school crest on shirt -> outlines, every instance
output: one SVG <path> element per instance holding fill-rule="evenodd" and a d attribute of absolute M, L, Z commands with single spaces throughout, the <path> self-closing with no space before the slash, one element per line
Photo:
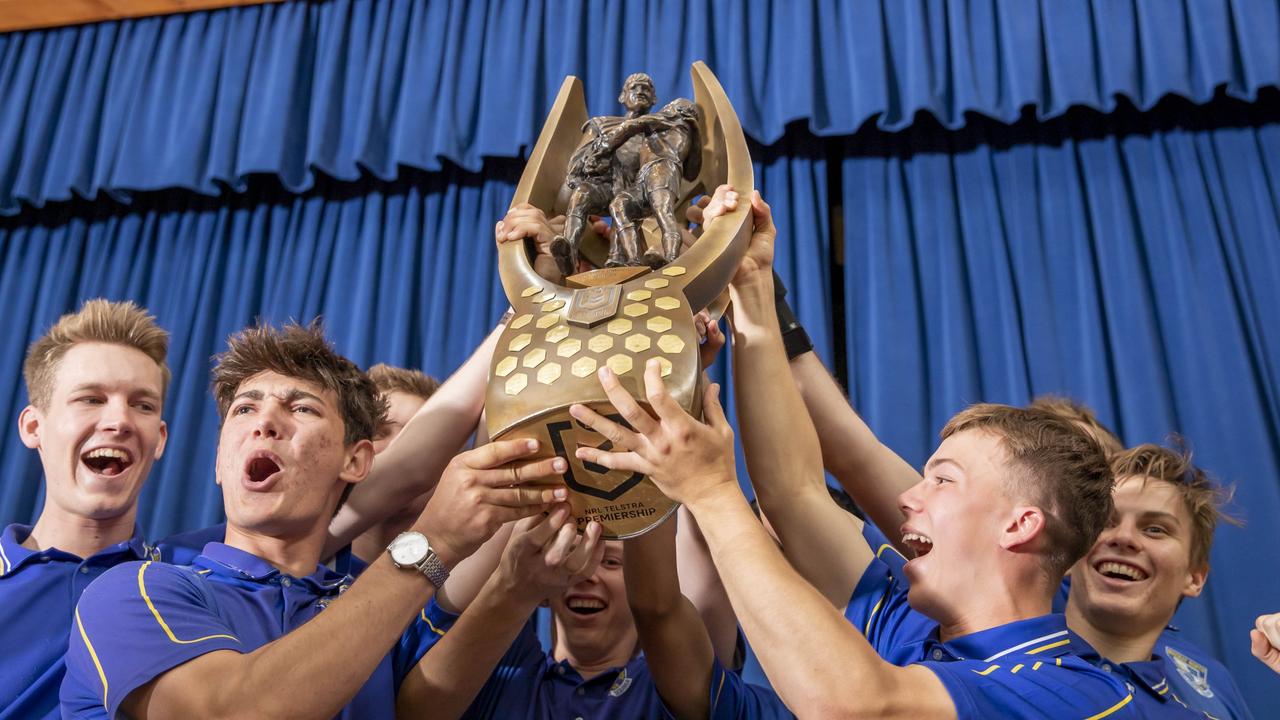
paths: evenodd
<path fill-rule="evenodd" d="M 1179 675 L 1193 688 L 1201 695 L 1207 698 L 1213 698 L 1214 694 L 1208 683 L 1206 667 L 1183 654 L 1167 646 L 1165 650 L 1168 657 L 1172 660 Z"/>
<path fill-rule="evenodd" d="M 631 687 L 633 680 L 628 676 L 625 667 L 618 675 L 615 681 L 608 691 L 608 696 L 616 698 L 622 696 Z"/>

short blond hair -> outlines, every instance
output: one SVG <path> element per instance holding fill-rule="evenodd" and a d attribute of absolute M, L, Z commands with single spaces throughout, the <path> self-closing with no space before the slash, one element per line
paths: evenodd
<path fill-rule="evenodd" d="M 136 349 L 155 362 L 162 372 L 161 397 L 166 392 L 171 376 L 166 360 L 169 336 L 156 322 L 155 318 L 144 309 L 129 301 L 114 302 L 99 298 L 86 301 L 77 312 L 63 315 L 46 333 L 29 346 L 23 366 L 23 375 L 31 404 L 43 410 L 48 408 L 58 367 L 64 355 L 76 344 L 94 342 L 116 344 Z"/>
<path fill-rule="evenodd" d="M 1116 434 L 1099 421 L 1094 410 L 1088 406 L 1068 397 L 1049 394 L 1035 397 L 1028 406 L 1029 408 L 1048 411 L 1085 426 L 1094 437 L 1102 446 L 1104 451 L 1110 456 L 1123 451 L 1124 447 Z"/>
<path fill-rule="evenodd" d="M 425 401 L 431 397 L 440 387 L 440 381 L 418 370 L 397 367 L 378 362 L 367 370 L 369 376 L 373 381 L 379 393 L 385 396 L 393 392 L 402 392 L 419 397 Z"/>
<path fill-rule="evenodd" d="M 1113 475 L 1103 448 L 1096 438 L 1071 419 L 1050 411 L 993 404 L 975 404 L 952 416 L 941 432 L 942 439 L 967 430 L 981 430 L 997 437 L 1014 467 L 1005 480 L 1007 489 L 1036 503 L 1044 514 L 1049 548 L 1044 564 L 1049 575 L 1057 583 L 1073 563 L 1089 551 L 1112 514 Z"/>

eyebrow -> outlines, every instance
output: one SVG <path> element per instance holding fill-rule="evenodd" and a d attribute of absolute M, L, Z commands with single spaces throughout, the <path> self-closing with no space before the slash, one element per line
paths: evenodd
<path fill-rule="evenodd" d="M 1139 517 L 1149 520 L 1153 519 L 1167 522 L 1171 524 L 1181 526 L 1181 522 L 1175 514 L 1163 511 L 1144 511 L 1139 514 Z"/>
<path fill-rule="evenodd" d="M 102 392 L 106 392 L 110 390 L 109 386 L 99 383 L 85 383 L 79 385 L 73 386 L 71 390 L 72 393 L 82 392 L 88 390 Z M 131 393 L 131 394 L 153 399 L 158 399 L 161 395 L 149 389 L 144 388 Z"/>
<path fill-rule="evenodd" d="M 286 404 L 294 402 L 300 399 L 306 399 L 315 401 L 323 404 L 323 399 L 312 393 L 296 388 L 292 388 L 282 396 L 274 395 L 279 399 Z M 243 398 L 256 401 L 260 401 L 265 398 L 265 394 L 260 390 L 247 390 L 234 396 L 233 401 L 238 400 Z"/>
<path fill-rule="evenodd" d="M 935 468 L 939 465 L 949 463 L 955 466 L 962 471 L 964 470 L 964 466 L 956 460 L 950 458 L 942 457 L 941 458 L 935 457 L 928 461 L 922 470 L 927 473 L 931 468 Z"/>

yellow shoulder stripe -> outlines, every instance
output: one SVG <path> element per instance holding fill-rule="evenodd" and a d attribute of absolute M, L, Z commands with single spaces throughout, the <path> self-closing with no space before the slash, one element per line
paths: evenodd
<path fill-rule="evenodd" d="M 94 664 L 103 687 L 103 703 L 104 709 L 108 709 L 107 701 L 108 683 L 104 670 L 95 649 L 91 643 L 83 626 L 77 606 L 75 610 L 75 617 L 77 628 Z"/>
<path fill-rule="evenodd" d="M 1010 670 L 1011 674 L 1015 674 L 1024 667 L 1024 665 L 1020 663 L 1016 665 Z"/>
<path fill-rule="evenodd" d="M 884 551 L 888 550 L 897 555 L 905 561 L 907 560 L 903 554 L 890 544 L 886 543 L 879 546 L 875 553 L 876 558 L 878 559 Z"/>
<path fill-rule="evenodd" d="M 863 630 L 864 637 L 870 637 L 870 629 L 877 613 L 885 601 L 889 593 L 889 588 L 886 588 L 885 592 L 873 607 L 868 617 L 867 622 Z"/>
<path fill-rule="evenodd" d="M 420 617 L 422 621 L 426 623 L 429 629 L 434 633 L 441 636 L 445 636 L 445 631 L 438 629 L 427 616 L 425 610 L 425 606 L 420 612 Z"/>
<path fill-rule="evenodd" d="M 981 676 L 985 676 L 988 675 L 1000 667 L 999 665 L 992 665 L 982 671 L 972 670 L 971 671 Z"/>
<path fill-rule="evenodd" d="M 717 688 L 715 696 L 712 702 L 712 706 L 713 708 L 717 706 L 727 675 L 727 671 L 722 668 L 721 673 L 720 682 Z"/>
<path fill-rule="evenodd" d="M 1062 639 L 1062 640 L 1044 645 L 1027 651 L 1026 654 L 1037 654 L 1044 651 L 1069 644 L 1071 639 Z"/>
<path fill-rule="evenodd" d="M 1133 699 L 1133 695 L 1130 694 L 1114 705 L 1099 713 L 1088 717 L 1084 720 L 1099 720 L 1108 716 L 1114 713 L 1128 704 Z"/>
<path fill-rule="evenodd" d="M 218 638 L 224 638 L 239 642 L 238 638 L 225 634 L 216 634 L 188 640 L 183 640 L 176 637 L 152 602 L 146 590 L 144 576 L 147 568 L 153 562 L 147 561 L 140 566 L 138 574 L 138 586 L 141 596 L 155 619 L 167 636 L 169 640 L 177 644 L 192 644 Z"/>

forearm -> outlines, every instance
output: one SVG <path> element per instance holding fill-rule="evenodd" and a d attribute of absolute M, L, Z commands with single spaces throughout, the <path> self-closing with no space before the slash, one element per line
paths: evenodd
<path fill-rule="evenodd" d="M 523 598 L 498 574 L 494 574 L 448 632 L 427 653 L 406 677 L 397 696 L 397 718 L 456 718 L 461 716 L 474 700 L 537 606 L 537 602 Z"/>
<path fill-rule="evenodd" d="M 245 655 L 228 652 L 211 653 L 174 668 L 129 697 L 122 708 L 133 717 L 282 718 L 333 717 L 354 697 L 418 612 L 428 603 L 435 590 L 422 574 L 396 569 L 386 557 L 369 566 L 359 580 L 316 617 L 291 632 Z"/>
<path fill-rule="evenodd" d="M 918 472 L 879 440 L 849 404 L 844 393 L 815 353 L 807 352 L 790 361 L 791 372 L 801 393 L 820 440 L 824 465 L 856 503 L 866 512 L 873 523 L 888 537 L 898 541 L 902 517 L 897 498 L 921 479 Z"/>
<path fill-rule="evenodd" d="M 763 275 L 752 284 L 732 287 L 733 305 L 734 375 L 741 440 L 750 474 L 761 506 L 778 523 L 798 488 L 822 487 L 821 447 L 802 398 L 794 384 L 778 380 L 790 377 L 790 369 L 782 343 L 774 308 L 772 277 Z M 757 478 L 770 478 L 770 483 L 759 482 Z"/>
<path fill-rule="evenodd" d="M 328 557 L 395 509 L 403 507 L 420 494 L 433 488 L 447 464 L 462 447 L 478 420 L 483 404 L 489 364 L 501 327 L 494 330 L 459 369 L 439 388 L 406 425 L 398 437 L 378 456 L 368 477 L 353 490 L 349 498 L 331 522 L 324 557 Z"/>
<path fill-rule="evenodd" d="M 697 610 L 681 593 L 676 566 L 676 543 L 674 523 L 668 523 L 639 538 L 627 542 L 624 563 L 628 599 L 636 625 L 640 644 L 644 651 L 655 686 L 668 708 L 678 718 L 707 718 L 714 652 L 707 631 Z"/>
<path fill-rule="evenodd" d="M 459 563 L 450 573 L 449 580 L 441 590 L 437 597 L 437 603 L 443 608 L 451 612 L 460 613 L 467 609 L 483 589 L 492 579 L 511 534 L 513 523 L 508 523 L 491 538 L 484 543 L 479 550 Z"/>
<path fill-rule="evenodd" d="M 683 505 L 678 512 L 677 539 L 677 566 L 680 590 L 697 609 L 712 643 L 716 657 L 728 668 L 735 668 L 736 653 L 738 648 L 738 631 L 737 620 L 726 592 L 717 572 L 704 539 L 692 515 Z"/>
<path fill-rule="evenodd" d="M 698 520 L 740 622 L 776 692 L 799 717 L 912 717 L 911 712 L 931 710 L 938 699 L 932 674 L 922 668 L 898 668 L 882 660 L 862 635 L 791 567 L 757 521 L 737 488 L 728 488 L 690 508 Z"/>

